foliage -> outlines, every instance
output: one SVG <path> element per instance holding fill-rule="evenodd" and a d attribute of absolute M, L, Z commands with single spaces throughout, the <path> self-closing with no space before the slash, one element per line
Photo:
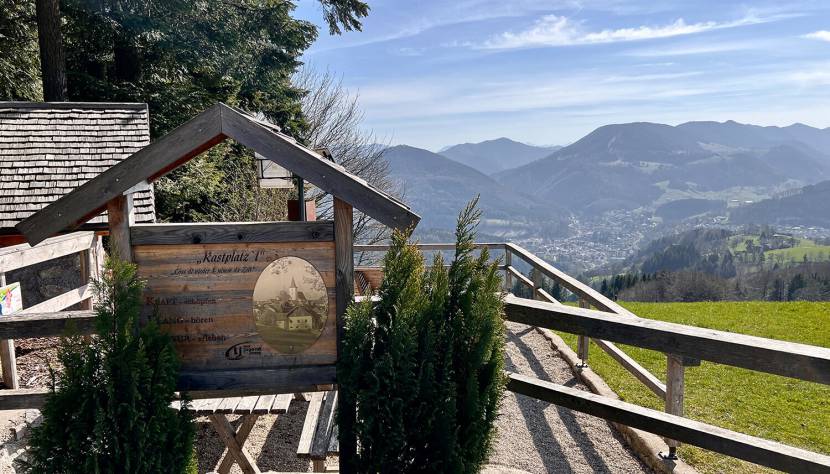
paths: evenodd
<path fill-rule="evenodd" d="M 152 137 L 159 137 L 219 101 L 263 114 L 289 134 L 301 137 L 308 128 L 302 114 L 301 102 L 306 91 L 292 84 L 292 77 L 301 63 L 299 58 L 318 35 L 313 23 L 292 18 L 295 2 L 266 0 L 207 1 L 193 2 L 178 0 L 163 2 L 144 0 L 63 0 L 61 4 L 63 43 L 66 53 L 68 100 L 103 102 L 145 102 L 149 105 Z M 161 179 L 157 188 L 160 220 L 202 221 L 225 204 L 224 199 L 240 178 L 227 176 L 224 169 L 236 162 L 253 163 L 238 147 L 228 146 L 196 159 Z M 20 98 L 32 100 L 40 98 L 38 60 L 33 0 L 12 2 L 1 0 L 0 20 L 0 100 Z M 368 5 L 358 0 L 320 0 L 332 33 L 360 29 L 360 19 L 368 14 Z M 205 182 L 205 186 L 188 186 L 195 178 Z"/>
<path fill-rule="evenodd" d="M 178 371 L 178 359 L 169 336 L 161 333 L 153 320 L 142 326 L 139 322 L 143 282 L 138 279 L 134 265 L 114 259 L 107 259 L 103 278 L 96 282 L 96 336 L 89 342 L 76 335 L 62 340 L 59 356 L 64 371 L 59 377 L 53 371 L 52 388 L 43 409 L 43 423 L 32 431 L 30 455 L 26 468 L 30 472 L 84 473 L 88 472 L 123 473 L 183 472 L 191 462 L 194 429 L 191 412 L 187 409 L 176 411 L 169 406 L 173 399 Z"/>
<path fill-rule="evenodd" d="M 21 2 L 17 0 L 0 0 L 0 100 L 21 100 L 25 101 L 42 99 L 42 94 L 39 69 L 38 48 L 35 21 L 34 2 Z"/>
<path fill-rule="evenodd" d="M 358 451 L 354 459 L 340 459 L 355 472 L 477 472 L 486 458 L 494 432 L 493 426 L 504 385 L 502 373 L 504 330 L 497 263 L 488 263 L 489 255 L 484 249 L 479 256 L 473 255 L 474 232 L 480 215 L 474 200 L 461 212 L 456 231 L 457 249 L 448 271 L 440 254 L 435 257 L 431 268 L 426 269 L 422 255 L 407 240 L 403 233 L 394 233 L 391 247 L 384 260 L 384 280 L 379 292 L 380 301 L 374 304 L 368 300 L 350 307 L 346 319 L 346 330 L 339 370 L 341 409 L 338 415 L 341 429 L 341 456 L 344 444 L 357 443 Z"/>
<path fill-rule="evenodd" d="M 686 368 L 685 413 L 687 417 L 744 433 L 830 455 L 830 408 L 830 387 L 823 385 L 703 361 L 702 366 Z M 830 303 L 788 302 L 719 302 L 709 303 L 623 303 L 625 307 L 640 317 L 826 347 L 830 346 Z M 604 352 L 595 347 L 590 350 L 590 365 L 625 401 L 662 411 L 664 403 Z M 682 445 L 678 451 L 680 457 L 702 473 L 744 473 L 773 472 L 761 467 L 688 445 Z M 663 353 L 622 345 L 623 350 L 664 381 L 666 371 L 666 359 Z M 572 348 L 576 347 L 576 335 L 560 334 Z"/>

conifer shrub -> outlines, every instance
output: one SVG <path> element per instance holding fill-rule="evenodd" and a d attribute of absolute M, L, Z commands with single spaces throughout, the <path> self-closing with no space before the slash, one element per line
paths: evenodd
<path fill-rule="evenodd" d="M 384 279 L 379 291 L 380 300 L 374 303 L 366 301 L 351 306 L 347 312 L 344 342 L 338 369 L 340 389 L 340 409 L 338 413 L 341 441 L 341 467 L 344 472 L 433 472 L 476 473 L 486 460 L 494 433 L 494 423 L 505 383 L 503 372 L 504 325 L 498 262 L 489 262 L 489 254 L 485 249 L 476 257 L 473 246 L 475 231 L 480 215 L 474 200 L 461 212 L 456 229 L 456 253 L 447 270 L 439 252 L 429 268 L 425 268 L 424 258 L 415 246 L 408 243 L 406 234 L 398 232 L 392 237 L 392 244 L 383 261 Z M 350 454 L 348 446 L 356 446 L 356 452 Z"/>
<path fill-rule="evenodd" d="M 102 278 L 93 283 L 96 296 L 96 335 L 89 342 L 76 335 L 64 338 L 58 351 L 63 373 L 52 372 L 51 391 L 42 410 L 43 423 L 32 431 L 29 456 L 22 466 L 27 472 L 82 473 L 185 473 L 192 461 L 194 427 L 189 409 L 178 411 L 169 408 L 174 395 L 178 370 L 178 359 L 170 337 L 162 333 L 154 320 L 141 325 L 139 319 L 143 283 L 137 276 L 135 265 L 115 259 L 107 259 Z"/>

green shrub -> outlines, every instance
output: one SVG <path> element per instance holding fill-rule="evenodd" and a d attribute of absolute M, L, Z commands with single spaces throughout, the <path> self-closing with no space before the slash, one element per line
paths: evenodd
<path fill-rule="evenodd" d="M 347 312 L 344 342 L 338 370 L 341 404 L 338 414 L 341 440 L 341 468 L 346 472 L 444 472 L 475 473 L 486 460 L 494 433 L 494 423 L 504 386 L 503 365 L 504 323 L 497 262 L 490 262 L 486 249 L 475 257 L 473 250 L 475 231 L 480 215 L 474 200 L 460 215 L 456 231 L 457 251 L 448 270 L 441 256 L 437 254 L 430 269 L 426 269 L 423 257 L 402 233 L 396 233 L 384 261 L 384 280 L 379 290 L 380 302 L 354 304 Z M 356 447 L 356 452 L 350 453 L 349 446 Z"/>
<path fill-rule="evenodd" d="M 81 473 L 184 473 L 191 459 L 195 429 L 190 410 L 175 411 L 169 407 L 174 395 L 178 369 L 178 359 L 169 336 L 161 333 L 153 320 L 141 326 L 139 320 L 143 282 L 138 279 L 135 265 L 108 258 L 102 279 L 93 283 L 97 297 L 96 312 L 96 336 L 89 342 L 78 336 L 65 337 L 58 352 L 63 371 L 58 377 L 53 371 L 52 388 L 43 409 L 43 423 L 33 430 L 28 459 L 22 467 L 30 472 Z"/>

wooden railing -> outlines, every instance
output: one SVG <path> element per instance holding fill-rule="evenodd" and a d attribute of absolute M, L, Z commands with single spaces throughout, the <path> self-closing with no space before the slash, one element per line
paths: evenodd
<path fill-rule="evenodd" d="M 568 275 L 520 246 L 511 243 L 499 244 L 486 243 L 478 246 L 503 251 L 503 260 L 506 318 L 510 321 L 577 335 L 579 339 L 577 352 L 583 366 L 588 364 L 588 340 L 592 341 L 665 402 L 665 413 L 517 374 L 508 374 L 509 390 L 665 437 L 672 457 L 679 444 L 683 442 L 762 465 L 791 472 L 830 472 L 830 456 L 812 452 L 683 418 L 685 367 L 698 365 L 703 360 L 830 385 L 830 349 L 662 322 L 640 318 L 587 285 Z M 661 381 L 613 343 L 620 343 L 662 352 L 667 358 L 667 384 Z M 517 260 L 521 260 L 541 274 L 557 283 L 577 297 L 579 308 L 562 304 L 531 279 L 516 268 Z M 534 299 L 519 298 L 511 294 L 514 278 L 530 289 Z M 452 244 L 421 244 L 421 250 L 455 250 Z M 355 246 L 356 251 L 384 251 L 389 246 Z"/>
<path fill-rule="evenodd" d="M 47 261 L 74 254 L 80 254 L 80 274 L 81 286 L 49 299 L 23 309 L 12 316 L 2 316 L 3 328 L 14 327 L 22 319 L 29 319 L 37 314 L 57 312 L 80 303 L 81 308 L 88 310 L 92 308 L 92 289 L 89 282 L 99 274 L 103 257 L 103 249 L 100 238 L 93 232 L 87 231 L 63 235 L 47 239 L 34 247 L 24 244 L 0 248 L 0 286 L 7 285 L 7 274 L 12 271 Z M 14 331 L 0 331 L 0 347 L 3 382 L 7 388 L 18 389 L 19 385 L 17 374 L 13 336 Z M 34 336 L 23 334 L 15 337 L 45 337 L 45 335 Z"/>

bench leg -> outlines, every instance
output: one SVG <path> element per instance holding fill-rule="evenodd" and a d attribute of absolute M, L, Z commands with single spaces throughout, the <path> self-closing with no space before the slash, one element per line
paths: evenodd
<path fill-rule="evenodd" d="M 313 459 L 313 472 L 325 472 L 326 470 L 326 460 L 319 460 L 315 459 L 314 461 Z"/>
<path fill-rule="evenodd" d="M 243 420 L 239 432 L 235 433 L 233 427 L 224 415 L 220 414 L 214 414 L 209 417 L 214 428 L 227 447 L 228 451 L 227 455 L 232 456 L 232 461 L 229 462 L 228 471 L 232 465 L 234 459 L 239 465 L 244 474 L 262 474 L 257 466 L 255 461 L 243 446 L 244 442 L 251 430 L 256 420 L 256 416 L 246 416 Z M 243 429 L 248 429 L 242 438 Z M 238 435 L 241 439 L 241 441 L 236 440 Z M 221 464 L 225 464 L 225 459 L 223 459 Z M 220 473 L 222 468 L 220 464 Z"/>

